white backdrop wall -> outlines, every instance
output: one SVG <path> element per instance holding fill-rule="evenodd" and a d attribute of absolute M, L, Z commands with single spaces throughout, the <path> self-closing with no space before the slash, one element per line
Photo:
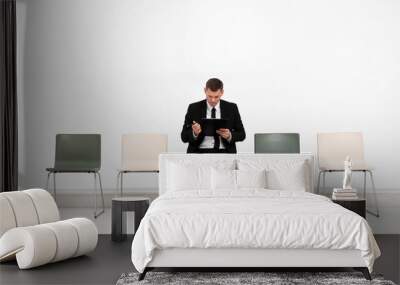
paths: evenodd
<path fill-rule="evenodd" d="M 20 131 L 20 175 L 23 187 L 43 186 L 45 182 L 45 168 L 53 165 L 56 133 L 102 133 L 102 172 L 104 188 L 114 190 L 116 182 L 116 171 L 120 163 L 120 134 L 135 132 L 159 132 L 169 134 L 169 151 L 185 152 L 186 146 L 179 139 L 187 104 L 204 98 L 202 89 L 206 79 L 216 76 L 225 82 L 225 99 L 238 104 L 247 133 L 247 139 L 238 145 L 239 152 L 253 152 L 253 136 L 255 132 L 300 132 L 302 151 L 316 152 L 316 133 L 335 131 L 363 131 L 367 160 L 376 170 L 376 184 L 383 189 L 399 189 L 400 117 L 400 1 L 392 0 L 383 1 L 357 0 L 251 1 L 213 0 L 204 1 L 173 0 L 17 0 Z M 64 175 L 58 179 L 59 188 L 88 190 L 92 187 L 92 180 L 84 176 Z M 157 185 L 156 175 L 135 175 L 126 182 L 128 187 L 153 188 Z M 340 177 L 329 180 L 331 184 L 340 183 Z"/>

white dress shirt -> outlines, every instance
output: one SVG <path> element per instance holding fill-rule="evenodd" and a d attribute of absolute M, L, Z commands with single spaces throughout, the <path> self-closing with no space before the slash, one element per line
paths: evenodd
<path fill-rule="evenodd" d="M 205 148 L 207 149 L 214 148 L 215 141 L 213 136 L 205 136 L 202 142 L 199 147 L 200 148 L 204 149 Z M 219 101 L 218 104 L 214 107 L 216 110 L 216 114 L 215 118 L 217 119 L 221 119 L 220 103 Z M 212 118 L 211 113 L 212 115 L 212 108 L 213 108 L 207 101 L 207 109 L 206 118 Z M 220 142 L 219 149 L 225 149 L 225 147 L 222 142 L 222 139 L 219 135 Z"/>

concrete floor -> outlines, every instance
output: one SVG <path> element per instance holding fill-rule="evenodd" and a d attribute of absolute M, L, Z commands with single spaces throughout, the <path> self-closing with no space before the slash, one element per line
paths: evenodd
<path fill-rule="evenodd" d="M 1 264 L 0 267 L 0 285 L 17 284 L 115 284 L 122 273 L 135 271 L 130 259 L 130 248 L 132 238 L 120 243 L 112 242 L 109 235 L 100 235 L 98 245 L 95 251 L 88 255 L 28 270 L 19 270 L 15 261 Z M 374 272 L 383 274 L 385 278 L 393 281 L 398 284 L 400 280 L 400 235 L 375 235 L 376 239 L 382 251 L 382 256 L 376 261 L 375 265 Z"/>
<path fill-rule="evenodd" d="M 0 285 L 17 284 L 109 284 L 115 284 L 122 273 L 135 271 L 130 259 L 130 248 L 132 239 L 119 243 L 112 242 L 110 235 L 100 235 L 96 250 L 87 256 L 83 256 L 27 270 L 18 270 L 16 262 L 11 262 L 0 264 Z"/>

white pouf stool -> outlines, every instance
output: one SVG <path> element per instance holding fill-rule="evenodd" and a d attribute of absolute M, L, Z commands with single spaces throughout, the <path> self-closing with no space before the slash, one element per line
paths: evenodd
<path fill-rule="evenodd" d="M 98 241 L 98 232 L 96 226 L 91 220 L 84 218 L 75 218 L 63 221 L 59 221 L 59 212 L 52 196 L 46 191 L 42 189 L 29 189 L 31 190 L 8 192 L 0 193 L 0 215 L 1 219 L 0 228 L 0 262 L 16 258 L 18 265 L 20 269 L 26 269 L 78 256 L 83 255 L 95 249 Z"/>

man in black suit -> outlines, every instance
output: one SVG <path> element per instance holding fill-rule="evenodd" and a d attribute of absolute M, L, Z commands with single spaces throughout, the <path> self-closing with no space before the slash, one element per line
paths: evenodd
<path fill-rule="evenodd" d="M 246 136 L 237 105 L 220 99 L 224 93 L 222 81 L 216 78 L 212 78 L 207 81 L 204 91 L 206 95 L 206 99 L 201 101 L 190 104 L 186 113 L 185 120 L 181 134 L 181 138 L 184 143 L 189 143 L 187 150 L 188 153 L 237 153 L 235 142 L 244 140 Z M 209 136 L 205 135 L 206 131 L 201 125 L 201 119 L 205 118 L 227 119 L 227 128 L 219 128 L 214 136 Z"/>

